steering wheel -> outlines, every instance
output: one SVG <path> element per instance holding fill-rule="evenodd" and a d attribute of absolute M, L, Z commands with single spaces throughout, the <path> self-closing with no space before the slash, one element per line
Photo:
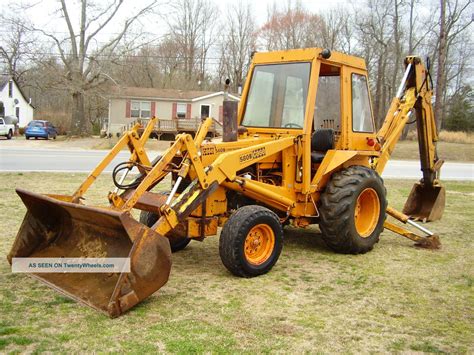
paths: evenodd
<path fill-rule="evenodd" d="M 286 124 L 285 123 L 284 128 L 304 128 L 298 124 L 294 123 L 290 123 L 292 122 Z"/>

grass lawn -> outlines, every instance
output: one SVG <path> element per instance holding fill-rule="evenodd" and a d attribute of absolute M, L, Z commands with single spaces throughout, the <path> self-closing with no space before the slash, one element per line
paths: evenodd
<path fill-rule="evenodd" d="M 327 352 L 441 352 L 474 353 L 474 260 L 473 256 L 474 212 L 474 183 L 447 182 L 447 207 L 443 220 L 427 226 L 440 234 L 443 247 L 438 251 L 421 250 L 412 246 L 412 242 L 385 231 L 378 245 L 368 254 L 356 256 L 334 254 L 323 245 L 318 227 L 301 230 L 289 228 L 285 230 L 285 245 L 279 261 L 269 274 L 254 279 L 243 279 L 232 276 L 221 264 L 218 252 L 218 239 L 212 237 L 201 243 L 193 241 L 185 250 L 174 254 L 171 280 L 158 292 L 120 318 L 112 320 L 102 314 L 68 299 L 26 275 L 12 274 L 5 257 L 9 250 L 26 210 L 14 191 L 16 186 L 42 192 L 71 193 L 85 175 L 32 173 L 28 174 L 1 174 L 0 205 L 2 224 L 0 243 L 0 352 L 40 352 L 44 351 L 81 352 L 217 352 Z M 411 187 L 411 182 L 387 180 L 389 200 L 394 207 L 400 208 Z M 100 179 L 90 195 L 91 202 L 106 194 L 105 181 Z"/>

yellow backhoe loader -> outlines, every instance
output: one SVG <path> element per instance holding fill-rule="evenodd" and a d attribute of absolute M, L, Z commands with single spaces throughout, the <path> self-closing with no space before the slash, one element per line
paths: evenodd
<path fill-rule="evenodd" d="M 65 294 L 113 317 L 119 316 L 167 283 L 171 267 L 171 252 L 183 249 L 193 239 L 200 241 L 217 234 L 220 225 L 219 250 L 223 265 L 233 274 L 243 277 L 254 277 L 268 272 L 278 260 L 283 245 L 283 226 L 288 223 L 301 228 L 318 223 L 327 246 L 339 253 L 364 253 L 371 250 L 385 228 L 411 239 L 421 246 L 439 248 L 439 238 L 412 219 L 428 221 L 441 218 L 445 202 L 445 192 L 438 179 L 441 163 L 436 154 L 437 131 L 431 103 L 432 85 L 429 73 L 417 56 L 406 57 L 404 76 L 380 130 L 376 131 L 371 107 L 366 66 L 363 59 L 318 48 L 254 54 L 235 120 L 228 113 L 225 118 L 236 127 L 221 141 L 211 141 L 205 136 L 213 120 L 205 118 L 195 136 L 181 133 L 163 154 L 152 159 L 143 148 L 156 122 L 155 117 L 142 127 L 139 123 L 125 134 L 72 195 L 45 195 L 16 189 L 28 210 L 8 258 L 31 257 L 130 257 L 131 272 L 115 273 L 37 273 L 32 275 Z M 403 213 L 387 206 L 386 190 L 380 176 L 406 124 L 411 122 L 417 124 L 423 178 L 412 190 Z M 129 160 L 115 167 L 112 177 L 116 190 L 108 193 L 107 203 L 100 207 L 85 204 L 85 193 L 116 155 L 126 146 L 131 151 Z M 387 214 L 420 230 L 417 234 L 385 219 Z M 124 176 L 134 167 L 140 171 L 132 181 Z M 172 180 L 169 193 L 159 192 L 160 187 Z M 138 221 L 132 214 L 134 208 L 142 211 Z"/>

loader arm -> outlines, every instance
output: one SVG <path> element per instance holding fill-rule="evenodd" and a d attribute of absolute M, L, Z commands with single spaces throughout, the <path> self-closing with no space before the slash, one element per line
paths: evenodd
<path fill-rule="evenodd" d="M 237 190 L 244 184 L 249 194 L 256 193 L 261 195 L 261 201 L 271 205 L 275 205 L 285 211 L 295 204 L 294 200 L 275 191 L 267 191 L 255 181 L 237 177 L 237 172 L 259 161 L 293 146 L 295 138 L 291 137 L 276 139 L 256 145 L 225 153 L 219 156 L 211 165 L 204 167 L 194 141 L 190 135 L 182 135 L 165 153 L 162 158 L 148 174 L 125 204 L 123 210 L 130 211 L 144 192 L 153 184 L 155 177 L 161 175 L 164 167 L 168 165 L 175 154 L 178 150 L 187 154 L 185 169 L 178 176 L 184 179 L 188 174 L 194 173 L 196 177 L 190 185 L 176 199 L 172 200 L 174 193 L 170 194 L 171 198 L 160 208 L 161 217 L 152 228 L 161 235 L 165 235 L 183 221 L 220 185 L 227 182 L 229 188 Z M 172 190 L 176 192 L 176 185 L 182 180 L 177 180 Z M 236 185 L 230 185 L 233 181 Z"/>

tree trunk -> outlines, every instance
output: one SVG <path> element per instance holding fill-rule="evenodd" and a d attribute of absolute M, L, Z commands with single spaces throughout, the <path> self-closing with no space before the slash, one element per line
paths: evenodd
<path fill-rule="evenodd" d="M 72 112 L 70 130 L 70 135 L 79 136 L 84 136 L 89 135 L 89 128 L 85 117 L 84 100 L 84 94 L 81 92 L 73 92 L 72 95 L 73 103 L 72 108 Z"/>
<path fill-rule="evenodd" d="M 445 11 L 446 13 L 446 0 L 441 0 L 440 19 L 440 31 L 439 36 L 438 59 L 438 67 L 437 73 L 435 102 L 434 113 L 437 127 L 438 131 L 441 130 L 443 118 L 443 101 L 446 83 L 445 68 L 447 45 Z"/>

